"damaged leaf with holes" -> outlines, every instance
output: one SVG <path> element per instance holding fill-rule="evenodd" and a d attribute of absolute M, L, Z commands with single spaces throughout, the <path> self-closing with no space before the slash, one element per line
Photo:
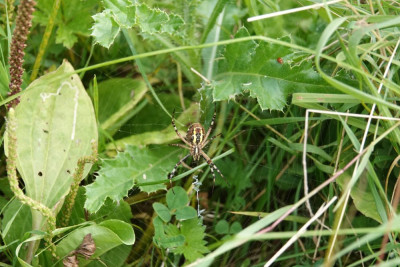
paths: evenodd
<path fill-rule="evenodd" d="M 19 105 L 15 108 L 16 128 L 15 132 L 17 143 L 16 153 L 17 159 L 17 169 L 24 183 L 26 196 L 53 210 L 56 215 L 70 190 L 72 179 L 72 175 L 80 158 L 91 155 L 92 151 L 92 141 L 97 142 L 97 125 L 91 100 L 87 94 L 78 75 L 73 74 L 74 70 L 70 63 L 64 61 L 62 65 L 55 71 L 49 73 L 32 82 L 21 97 Z M 43 214 L 32 208 L 32 230 L 46 230 L 46 220 Z M 92 166 L 89 164 L 85 167 L 83 175 L 86 176 Z M 5 152 L 8 156 L 8 141 L 6 140 Z"/>
<path fill-rule="evenodd" d="M 114 201 L 119 201 L 127 196 L 128 192 L 133 186 L 138 185 L 141 191 L 149 193 L 159 190 L 166 189 L 164 181 L 166 180 L 171 168 L 178 159 L 179 151 L 170 147 L 163 147 L 151 148 L 147 147 L 141 148 L 133 146 L 127 146 L 125 151 L 119 154 L 113 159 L 109 159 L 103 160 L 101 169 L 98 172 L 98 176 L 95 182 L 85 187 L 87 199 L 85 203 L 85 208 L 91 212 L 96 212 L 103 205 L 105 200 L 109 198 Z M 154 184 L 146 185 L 141 184 L 154 182 Z"/>
<path fill-rule="evenodd" d="M 282 110 L 286 105 L 288 95 L 295 92 L 332 92 L 332 87 L 328 85 L 312 67 L 309 61 L 291 65 L 290 59 L 294 51 L 288 47 L 264 42 L 251 40 L 248 41 L 230 44 L 226 46 L 223 55 L 223 60 L 219 60 L 218 70 L 214 78 L 214 90 L 213 95 L 215 100 L 219 101 L 231 99 L 238 95 L 248 92 L 252 98 L 256 98 L 261 109 L 278 110 Z M 250 36 L 246 28 L 243 27 L 236 33 L 235 38 L 247 37 Z M 290 37 L 285 37 L 280 40 L 290 43 Z M 283 64 L 279 63 L 279 57 L 283 62 Z"/>

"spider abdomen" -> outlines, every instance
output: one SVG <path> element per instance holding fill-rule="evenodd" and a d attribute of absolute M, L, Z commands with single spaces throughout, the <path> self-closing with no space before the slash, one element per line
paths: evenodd
<path fill-rule="evenodd" d="M 201 144 L 204 138 L 205 131 L 203 126 L 199 123 L 193 123 L 188 129 L 186 137 L 186 140 L 194 146 L 197 146 Z"/>

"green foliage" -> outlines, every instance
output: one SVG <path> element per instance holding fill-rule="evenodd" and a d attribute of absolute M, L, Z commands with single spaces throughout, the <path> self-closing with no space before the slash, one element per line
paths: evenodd
<path fill-rule="evenodd" d="M 141 190 L 149 193 L 166 188 L 164 183 L 170 170 L 170 166 L 179 160 L 177 156 L 176 149 L 165 147 L 155 149 L 133 147 L 127 147 L 124 152 L 118 154 L 116 158 L 103 160 L 102 168 L 98 171 L 98 176 L 95 182 L 85 187 L 86 191 L 87 199 L 85 203 L 85 208 L 92 212 L 96 212 L 103 204 L 108 197 L 114 201 L 119 201 L 126 196 L 128 192 L 134 185 L 138 185 Z M 150 185 L 140 185 L 146 183 L 153 183 Z"/>
<path fill-rule="evenodd" d="M 107 220 L 95 225 L 78 228 L 67 235 L 57 246 L 57 255 L 63 258 L 80 245 L 84 236 L 90 233 L 96 245 L 97 244 L 103 244 L 96 247 L 95 254 L 91 257 L 96 258 L 106 253 L 112 249 L 122 244 L 131 245 L 135 242 L 135 235 L 132 227 L 128 224 L 119 220 Z M 85 266 L 91 262 L 91 260 L 79 260 L 79 266 Z"/>
<path fill-rule="evenodd" d="M 95 21 L 91 35 L 94 37 L 96 43 L 108 48 L 111 46 L 121 29 L 128 29 L 134 26 L 140 27 L 141 32 L 145 34 L 157 34 L 180 35 L 184 21 L 177 15 L 173 14 L 169 14 L 159 9 L 151 8 L 145 4 L 136 2 L 134 3 L 129 0 L 120 1 L 106 0 L 104 2 L 105 9 L 102 12 L 92 16 Z"/>
<path fill-rule="evenodd" d="M 98 0 L 88 0 L 84 1 L 78 0 L 72 0 L 67 3 L 69 4 L 62 5 L 62 7 L 58 13 L 55 23 L 55 27 L 57 27 L 56 34 L 56 43 L 62 44 L 67 48 L 72 48 L 74 44 L 78 41 L 78 36 L 82 35 L 85 36 L 89 36 L 92 23 L 91 15 L 95 9 Z M 37 9 L 34 15 L 34 21 L 41 25 L 46 26 L 52 10 L 54 1 L 46 0 L 38 1 Z"/>
<path fill-rule="evenodd" d="M 215 77 L 216 81 L 213 95 L 215 100 L 228 100 L 233 98 L 237 95 L 248 91 L 251 97 L 256 98 L 259 104 L 262 109 L 278 110 L 282 110 L 286 105 L 288 95 L 296 91 L 317 92 L 328 92 L 332 88 L 313 70 L 312 65 L 307 62 L 296 64 L 292 63 L 290 59 L 293 55 L 293 50 L 279 45 L 262 42 L 248 41 L 227 45 L 223 54 L 224 60 L 219 61 L 218 72 Z M 249 36 L 247 28 L 242 28 L 236 33 L 235 38 L 245 37 Z M 290 38 L 286 37 L 280 40 L 290 43 Z M 282 58 L 283 64 L 277 61 L 278 58 Z"/>
<path fill-rule="evenodd" d="M 219 220 L 215 227 L 215 231 L 219 234 L 235 234 L 241 231 L 242 229 L 242 227 L 239 222 L 235 222 L 230 225 L 229 224 L 226 220 Z"/>
<path fill-rule="evenodd" d="M 28 196 L 52 208 L 68 193 L 72 178 L 72 174 L 79 158 L 91 154 L 91 142 L 97 140 L 97 129 L 92 104 L 77 75 L 70 76 L 74 68 L 66 62 L 56 71 L 48 74 L 37 80 L 28 87 L 25 94 L 21 98 L 21 102 L 16 109 L 17 128 L 16 132 L 18 143 L 17 149 L 18 157 L 17 167 L 25 184 Z M 87 167 L 84 176 L 89 172 Z"/>
<path fill-rule="evenodd" d="M 168 248 L 175 254 L 183 254 L 185 258 L 188 262 L 192 262 L 202 256 L 209 251 L 205 245 L 207 243 L 204 239 L 205 235 L 205 228 L 202 224 L 202 220 L 198 218 L 196 210 L 190 206 L 186 206 L 188 202 L 188 198 L 184 189 L 180 187 L 174 187 L 173 189 L 168 191 L 166 198 L 168 207 L 159 203 L 154 203 L 153 206 L 154 210 L 158 216 L 153 219 L 153 223 L 155 228 L 154 242 L 158 246 L 165 249 Z M 171 223 L 172 215 L 175 215 L 176 220 L 180 222 L 178 225 Z"/>
<path fill-rule="evenodd" d="M 399 265 L 396 236 L 399 226 L 396 218 L 398 193 L 400 130 L 396 122 L 399 109 L 399 6 L 396 1 L 284 1 L 276 0 L 254 1 L 199 0 L 191 1 L 77 0 L 63 1 L 53 15 L 55 1 L 39 0 L 25 51 L 21 102 L 16 111 L 18 161 L 8 158 L 9 166 L 17 165 L 22 182 L 16 179 L 10 188 L 8 179 L 0 178 L 0 261 L 3 265 L 42 266 L 62 265 L 63 257 L 74 253 L 88 232 L 94 237 L 96 253 L 88 259 L 79 256 L 80 265 L 97 266 L 251 266 L 255 265 L 342 266 Z M 191 123 L 201 123 L 207 132 L 216 104 L 216 122 L 209 137 L 221 134 L 202 149 L 218 167 L 229 185 L 217 173 L 214 188 L 211 169 L 203 159 L 196 163 L 190 156 L 178 168 L 177 174 L 171 182 L 180 184 L 166 191 L 169 184 L 168 175 L 181 158 L 190 153 L 188 148 L 167 146 L 173 143 L 187 146 L 177 135 L 171 123 L 171 112 L 175 110 L 176 127 L 184 138 Z M 8 95 L 10 62 L 9 49 L 20 1 L 15 1 L 14 6 L 0 4 L 0 92 L 3 108 L 11 99 Z M 100 161 L 84 172 L 89 176 L 82 180 L 67 227 L 61 228 L 69 186 L 78 159 L 91 154 L 91 141 L 98 138 Z M 41 240 L 50 236 L 41 215 L 15 199 L 15 185 L 25 194 L 48 206 L 57 216 L 57 229 L 52 232 L 60 260 L 50 256 L 50 246 Z M 333 205 L 301 234 L 301 243 L 287 244 L 321 206 L 335 196 L 341 197 L 337 208 Z M 250 17 L 273 13 L 274 17 L 249 22 Z M 76 115 L 75 140 L 71 140 L 71 118 Z M 323 3 L 321 7 L 300 11 L 294 8 Z M 8 176 L 4 159 L 0 169 L 0 177 Z M 368 114 L 382 116 L 377 120 L 364 118 Z M 41 79 L 31 82 L 36 71 Z M 10 142 L 5 136 L 3 142 L 6 149 Z M 367 147 L 357 163 L 356 156 Z M 56 24 L 50 29 L 52 14 Z M 290 15 L 274 12 L 293 11 Z M 289 210 L 293 216 L 284 217 Z M 77 97 L 73 88 L 79 88 Z M 7 127 L 3 120 L 1 130 Z"/>

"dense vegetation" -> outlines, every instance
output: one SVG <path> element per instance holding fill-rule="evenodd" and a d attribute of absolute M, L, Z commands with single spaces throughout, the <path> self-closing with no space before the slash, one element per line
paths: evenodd
<path fill-rule="evenodd" d="M 352 266 L 376 264 L 391 266 L 400 264 L 397 211 L 400 198 L 398 155 L 400 148 L 399 110 L 399 52 L 400 1 L 346 0 L 341 1 L 295 0 L 232 1 L 222 0 L 190 1 L 76 0 L 62 1 L 0 0 L 0 90 L 2 112 L 6 118 L 1 125 L 4 154 L 0 163 L 0 266 L 182 266 L 269 266 L 274 263 L 280 266 Z M 172 118 L 182 138 L 175 131 Z M 271 17 L 256 17 L 265 13 Z"/>

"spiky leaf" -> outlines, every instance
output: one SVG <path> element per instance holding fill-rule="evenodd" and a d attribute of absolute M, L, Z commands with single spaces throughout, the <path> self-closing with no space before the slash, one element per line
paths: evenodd
<path fill-rule="evenodd" d="M 96 212 L 103 204 L 107 197 L 115 201 L 119 201 L 126 196 L 128 192 L 135 184 L 139 184 L 141 190 L 148 193 L 167 188 L 164 183 L 160 182 L 152 185 L 140 185 L 142 183 L 154 182 L 166 180 L 168 174 L 179 159 L 178 157 L 179 151 L 170 147 L 162 147 L 155 149 L 143 148 L 128 146 L 124 152 L 118 154 L 116 158 L 112 159 L 104 160 L 95 182 L 85 187 L 86 191 L 87 199 L 85 204 L 85 208 L 92 212 Z"/>
<path fill-rule="evenodd" d="M 283 64 L 279 63 L 277 59 L 288 55 L 293 52 L 289 48 L 263 42 L 256 42 L 251 40 L 249 41 L 236 43 L 227 45 L 224 55 L 224 60 L 220 60 L 218 67 L 218 72 L 215 78 L 214 90 L 213 94 L 215 100 L 229 100 L 237 95 L 245 92 L 249 92 L 251 97 L 257 98 L 259 104 L 262 109 L 282 110 L 285 105 L 288 94 L 295 92 L 303 91 L 324 92 L 331 88 L 312 68 L 311 63 L 305 62 L 297 66 L 292 66 L 284 60 Z M 246 28 L 241 28 L 236 35 L 236 38 L 250 36 Z M 290 38 L 284 38 L 285 41 L 290 42 Z"/>

